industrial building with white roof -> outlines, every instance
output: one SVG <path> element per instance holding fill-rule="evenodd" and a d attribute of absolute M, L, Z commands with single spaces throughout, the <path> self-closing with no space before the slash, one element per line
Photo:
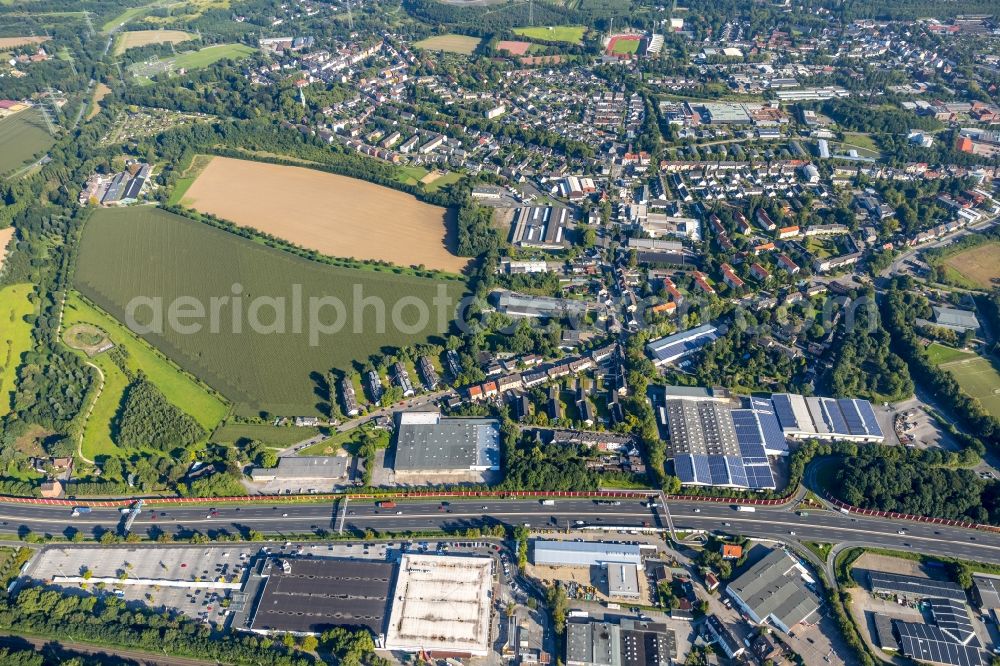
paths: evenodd
<path fill-rule="evenodd" d="M 414 653 L 421 652 L 454 655 L 483 656 L 489 654 L 493 579 L 492 558 L 405 554 L 401 557 L 386 636 L 385 649 Z"/>

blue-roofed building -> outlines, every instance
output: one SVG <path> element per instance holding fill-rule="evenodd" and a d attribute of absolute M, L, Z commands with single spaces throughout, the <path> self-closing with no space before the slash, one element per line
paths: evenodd
<path fill-rule="evenodd" d="M 713 342 L 719 337 L 717 328 L 709 323 L 695 328 L 649 342 L 646 347 L 656 365 L 662 365 L 676 361 L 695 352 L 704 346 Z"/>
<path fill-rule="evenodd" d="M 682 484 L 758 489 L 772 489 L 776 487 L 764 444 L 764 439 L 756 413 L 747 409 L 734 409 L 729 405 L 707 400 L 703 401 L 668 399 L 664 408 L 676 473 Z"/>
<path fill-rule="evenodd" d="M 863 442 L 884 442 L 884 434 L 877 420 L 873 406 L 869 401 L 855 398 L 835 398 L 806 397 L 795 394 L 774 394 L 771 398 L 775 415 L 785 436 L 797 439 L 837 440 Z"/>

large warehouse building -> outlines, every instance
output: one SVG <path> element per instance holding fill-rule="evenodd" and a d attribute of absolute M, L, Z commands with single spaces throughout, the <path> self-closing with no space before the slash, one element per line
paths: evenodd
<path fill-rule="evenodd" d="M 533 541 L 534 549 L 534 564 L 549 566 L 576 566 L 580 567 L 603 566 L 609 563 L 627 563 L 639 567 L 643 564 L 639 545 L 618 544 L 594 542 L 552 541 L 537 539 Z"/>
<path fill-rule="evenodd" d="M 684 485 L 709 485 L 756 489 L 772 489 L 777 486 L 767 456 L 787 453 L 787 444 L 773 413 L 752 402 L 749 408 L 735 409 L 721 402 L 677 399 L 667 399 L 663 412 L 669 431 L 671 449 L 674 457 L 676 475 Z"/>
<path fill-rule="evenodd" d="M 674 630 L 663 624 L 621 618 L 618 623 L 593 620 L 571 620 L 566 627 L 566 666 L 670 666 L 677 657 L 677 640 Z"/>
<path fill-rule="evenodd" d="M 437 412 L 404 412 L 399 415 L 396 439 L 394 470 L 398 474 L 455 474 L 499 470 L 499 422 L 494 419 L 462 418 L 444 418 Z"/>
<path fill-rule="evenodd" d="M 819 439 L 864 442 L 884 442 L 884 435 L 878 423 L 871 403 L 863 399 L 806 397 L 795 394 L 775 394 L 770 398 L 783 431 L 786 436 L 798 439 Z"/>
<path fill-rule="evenodd" d="M 258 574 L 263 580 L 263 589 L 249 620 L 249 629 L 259 633 L 319 634 L 333 627 L 367 627 L 373 634 L 379 647 L 384 641 L 386 616 L 389 608 L 391 587 L 394 576 L 394 564 L 377 560 L 272 558 L 261 562 Z"/>
<path fill-rule="evenodd" d="M 807 397 L 793 394 L 775 394 L 770 397 L 732 398 L 725 394 L 687 387 L 668 387 L 663 405 L 659 409 L 660 422 L 667 427 L 677 476 L 684 485 L 707 485 L 754 489 L 774 489 L 776 485 L 768 457 L 787 455 L 789 450 L 788 440 L 808 438 L 865 442 L 882 442 L 884 437 L 871 404 L 868 400 Z"/>
<path fill-rule="evenodd" d="M 413 653 L 422 652 L 455 656 L 486 656 L 489 652 L 493 579 L 491 558 L 404 554 L 401 559 L 397 583 L 393 595 L 385 648 Z"/>
<path fill-rule="evenodd" d="M 716 340 L 719 336 L 716 327 L 709 324 L 704 325 L 649 342 L 647 346 L 647 350 L 656 365 L 664 365 L 681 359 L 693 353 L 702 347 Z"/>
<path fill-rule="evenodd" d="M 727 586 L 727 592 L 739 608 L 756 624 L 769 623 L 787 633 L 795 626 L 814 617 L 820 606 L 819 598 L 806 586 L 807 574 L 805 568 L 781 549 L 774 549 Z"/>

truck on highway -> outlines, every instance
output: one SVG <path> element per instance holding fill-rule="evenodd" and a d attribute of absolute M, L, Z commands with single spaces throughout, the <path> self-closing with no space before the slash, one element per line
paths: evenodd
<path fill-rule="evenodd" d="M 757 508 L 750 506 L 739 505 L 735 507 L 736 511 L 741 512 L 755 512 Z"/>
<path fill-rule="evenodd" d="M 553 506 L 555 505 L 555 501 L 550 499 L 544 499 L 546 500 L 541 500 L 541 505 L 546 506 Z"/>
<path fill-rule="evenodd" d="M 848 509 L 844 508 L 840 508 L 839 510 L 841 513 L 846 515 L 850 515 L 850 511 Z"/>
<path fill-rule="evenodd" d="M 376 502 L 376 507 L 383 509 L 390 509 L 396 507 L 396 502 L 392 501 L 385 500 L 383 501 Z"/>
<path fill-rule="evenodd" d="M 86 514 L 91 512 L 91 508 L 84 506 L 77 506 L 79 507 L 74 507 L 72 511 L 71 516 L 76 517 L 81 515 Z"/>

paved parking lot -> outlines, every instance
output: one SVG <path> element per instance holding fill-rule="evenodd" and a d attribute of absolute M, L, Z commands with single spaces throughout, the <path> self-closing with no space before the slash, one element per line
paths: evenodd
<path fill-rule="evenodd" d="M 91 591 L 98 594 L 114 594 L 128 601 L 137 601 L 154 607 L 179 611 L 190 616 L 220 621 L 226 613 L 222 603 L 229 593 L 226 589 L 197 588 L 196 584 L 207 585 L 213 583 L 239 584 L 242 580 L 247 562 L 259 549 L 253 545 L 222 545 L 167 547 L 79 547 L 63 546 L 46 548 L 29 563 L 26 575 L 34 580 L 51 581 L 60 577 L 73 577 L 87 575 L 93 579 L 108 578 L 123 579 L 124 583 L 83 583 Z M 144 580 L 163 581 L 170 584 L 139 583 Z M 80 588 L 78 583 L 64 583 L 64 587 Z"/>

